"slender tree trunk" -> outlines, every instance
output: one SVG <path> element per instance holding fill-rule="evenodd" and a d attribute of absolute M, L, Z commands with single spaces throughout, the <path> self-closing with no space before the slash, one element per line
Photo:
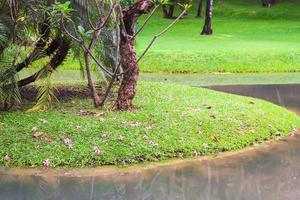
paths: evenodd
<path fill-rule="evenodd" d="M 92 95 L 93 101 L 94 99 L 94 104 L 96 108 L 100 106 L 101 104 L 101 99 L 97 92 L 96 88 L 94 84 L 93 77 L 91 70 L 91 55 L 87 52 L 85 52 L 85 62 L 87 77 L 88 81 L 88 85 L 90 89 Z M 93 34 L 92 38 L 88 47 L 87 46 L 87 51 L 92 52 L 101 33 L 101 29 L 100 28 L 102 24 L 102 20 L 99 20 L 96 27 L 97 28 L 100 30 L 96 30 Z M 101 7 L 101 10 L 103 10 L 103 7 Z M 104 6 L 102 3 L 101 6 Z"/>
<path fill-rule="evenodd" d="M 212 26 L 212 16 L 213 4 L 213 0 L 207 0 L 206 5 L 206 12 L 205 23 L 203 27 L 203 29 L 201 33 L 203 35 L 211 35 L 213 33 Z"/>
<path fill-rule="evenodd" d="M 168 18 L 169 16 L 169 14 L 168 9 L 166 5 L 162 5 L 163 15 L 164 18 Z"/>
<path fill-rule="evenodd" d="M 140 0 L 140 1 L 123 9 L 123 20 L 125 27 L 121 26 L 121 32 L 120 51 L 121 61 L 122 67 L 124 71 L 124 75 L 118 92 L 118 96 L 116 104 L 116 108 L 119 110 L 128 110 L 132 109 L 132 101 L 136 94 L 137 80 L 138 80 L 139 72 L 135 47 L 134 45 L 135 41 L 132 37 L 134 34 L 134 27 L 137 21 L 140 16 L 149 12 L 154 4 L 149 0 Z"/>
<path fill-rule="evenodd" d="M 198 4 L 197 13 L 196 17 L 202 17 L 202 10 L 203 4 L 203 0 L 198 0 Z"/>
<path fill-rule="evenodd" d="M 169 8 L 169 14 L 168 18 L 171 19 L 173 18 L 174 14 L 175 5 L 173 4 L 171 4 Z"/>
<path fill-rule="evenodd" d="M 89 54 L 87 53 L 85 53 L 85 61 L 87 77 L 88 81 L 88 85 L 91 91 L 94 102 L 94 104 L 96 108 L 100 106 L 101 100 L 98 94 L 97 95 L 97 91 L 94 84 L 92 74 L 90 67 L 90 63 L 91 59 Z"/>

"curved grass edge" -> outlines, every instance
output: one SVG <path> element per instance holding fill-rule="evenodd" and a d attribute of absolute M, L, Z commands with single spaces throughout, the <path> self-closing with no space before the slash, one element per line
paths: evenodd
<path fill-rule="evenodd" d="M 126 178 L 124 175 L 131 176 L 135 173 L 141 173 L 145 171 L 156 170 L 156 169 L 163 170 L 181 169 L 192 164 L 198 164 L 202 162 L 207 162 L 228 159 L 233 159 L 233 161 L 238 161 L 237 156 L 241 157 L 246 156 L 254 156 L 262 151 L 270 151 L 275 148 L 283 144 L 286 145 L 286 140 L 293 140 L 295 136 L 299 137 L 300 135 L 299 130 L 295 131 L 292 131 L 290 135 L 276 138 L 276 140 L 267 141 L 264 143 L 258 145 L 245 147 L 245 148 L 234 151 L 225 152 L 221 152 L 214 155 L 204 156 L 199 156 L 191 158 L 172 158 L 159 162 L 148 162 L 136 164 L 128 166 L 103 166 L 95 167 L 73 168 L 68 168 L 62 167 L 49 169 L 40 167 L 30 168 L 6 167 L 0 167 L 0 175 L 13 176 L 28 176 L 43 177 L 43 179 L 52 178 L 53 176 L 58 177 L 96 177 L 109 178 L 114 175 L 122 175 L 122 176 L 118 178 Z"/>

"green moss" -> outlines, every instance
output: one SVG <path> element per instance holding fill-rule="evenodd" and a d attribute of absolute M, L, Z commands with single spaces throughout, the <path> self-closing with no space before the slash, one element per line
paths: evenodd
<path fill-rule="evenodd" d="M 299 117 L 280 107 L 264 101 L 217 92 L 209 90 L 171 84 L 140 82 L 138 90 L 138 94 L 134 102 L 137 111 L 127 112 L 114 112 L 107 110 L 105 116 L 79 116 L 75 114 L 81 109 L 99 112 L 93 109 L 91 101 L 83 99 L 74 99 L 74 104 L 61 103 L 54 106 L 48 111 L 35 113 L 13 112 L 5 112 L 1 114 L 0 121 L 4 124 L 0 125 L 0 156 L 10 155 L 11 160 L 7 161 L 0 159 L 0 165 L 15 166 L 42 166 L 44 160 L 49 159 L 52 167 L 59 166 L 74 167 L 93 166 L 117 164 L 129 164 L 147 161 L 157 161 L 180 156 L 187 157 L 194 156 L 195 152 L 201 155 L 208 155 L 226 151 L 231 151 L 239 149 L 274 138 L 280 135 L 284 136 L 289 135 L 293 127 L 300 127 L 300 121 Z M 44 133 L 40 139 L 32 139 L 34 125 Z M 69 151 L 63 140 L 67 138 L 71 139 L 74 145 Z M 96 155 L 91 149 L 95 146 L 99 147 L 104 155 Z M 46 137 L 52 137 L 51 143 L 44 142 Z M 40 118 L 46 119 L 49 123 L 41 123 Z M 107 139 L 101 138 L 104 133 L 108 135 Z M 117 140 L 120 135 L 124 137 L 123 141 Z M 75 128 L 79 125 L 80 129 Z"/>

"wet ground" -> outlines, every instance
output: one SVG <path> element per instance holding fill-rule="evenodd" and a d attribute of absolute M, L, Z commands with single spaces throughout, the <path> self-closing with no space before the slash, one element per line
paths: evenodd
<path fill-rule="evenodd" d="M 52 173 L 47 176 L 23 175 L 7 175 L 6 170 L 0 170 L 0 200 L 33 200 L 37 199 L 66 200 L 110 200 L 149 200 L 197 200 L 296 200 L 300 199 L 300 134 L 293 137 L 283 139 L 275 143 L 264 145 L 251 150 L 229 156 L 209 160 L 195 161 L 189 161 L 182 163 L 125 173 L 99 174 L 95 171 L 95 176 L 75 177 L 56 176 Z M 211 89 L 265 99 L 286 107 L 299 113 L 300 107 L 300 85 L 249 85 L 245 86 L 210 86 Z"/>

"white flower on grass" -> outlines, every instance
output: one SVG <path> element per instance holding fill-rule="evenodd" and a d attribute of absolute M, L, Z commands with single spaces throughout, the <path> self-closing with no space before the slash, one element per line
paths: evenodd
<path fill-rule="evenodd" d="M 33 126 L 31 130 L 33 131 L 37 131 L 39 129 L 35 126 Z"/>
<path fill-rule="evenodd" d="M 144 135 L 143 137 L 146 141 L 147 139 L 148 141 L 149 137 L 148 135 Z"/>
<path fill-rule="evenodd" d="M 204 143 L 201 145 L 205 148 L 208 148 L 210 146 L 206 143 Z"/>
<path fill-rule="evenodd" d="M 92 153 L 93 152 L 98 155 L 102 155 L 104 153 L 96 146 L 95 145 L 92 149 Z"/>
<path fill-rule="evenodd" d="M 64 143 L 67 147 L 69 150 L 73 148 L 73 143 L 71 139 L 67 138 L 65 140 L 64 138 Z"/>
<path fill-rule="evenodd" d="M 73 144 L 71 143 L 67 145 L 67 147 L 69 150 L 73 148 Z"/>
<path fill-rule="evenodd" d="M 66 145 L 72 143 L 72 140 L 68 138 L 67 138 L 63 140 L 65 141 L 64 142 Z"/>
<path fill-rule="evenodd" d="M 7 154 L 6 154 L 3 159 L 6 161 L 9 161 L 10 159 L 9 155 Z"/>
<path fill-rule="evenodd" d="M 76 125 L 76 129 L 81 129 L 81 126 L 80 125 Z"/>
<path fill-rule="evenodd" d="M 43 163 L 44 167 L 50 167 L 51 161 L 48 159 L 44 160 Z"/>
<path fill-rule="evenodd" d="M 103 117 L 99 117 L 99 120 L 102 124 L 105 120 Z"/>
<path fill-rule="evenodd" d="M 151 140 L 151 141 L 148 142 L 149 146 L 153 147 L 158 146 L 158 144 Z"/>
<path fill-rule="evenodd" d="M 107 138 L 109 137 L 108 133 L 103 133 L 102 136 L 101 136 L 103 140 L 109 139 Z"/>
<path fill-rule="evenodd" d="M 125 137 L 121 135 L 119 135 L 117 139 L 120 141 L 123 141 Z"/>
<path fill-rule="evenodd" d="M 193 152 L 193 156 L 195 156 L 195 157 L 199 155 L 199 154 L 196 150 Z"/>

